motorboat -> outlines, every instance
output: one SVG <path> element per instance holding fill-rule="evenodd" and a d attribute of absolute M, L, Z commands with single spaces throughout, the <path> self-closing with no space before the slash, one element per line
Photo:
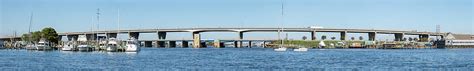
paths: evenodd
<path fill-rule="evenodd" d="M 326 47 L 326 43 L 325 45 L 324 40 L 322 40 L 321 42 L 320 40 L 319 47 L 320 48 L 322 48 Z"/>
<path fill-rule="evenodd" d="M 305 52 L 303 51 L 308 51 L 308 48 L 301 47 L 297 49 L 294 49 L 294 51 Z"/>
<path fill-rule="evenodd" d="M 139 45 L 140 45 L 138 41 L 139 40 L 137 40 L 133 38 L 132 38 L 127 41 L 127 42 L 125 51 L 128 52 L 136 52 L 140 51 Z"/>
<path fill-rule="evenodd" d="M 80 44 L 82 45 L 78 45 L 77 48 L 79 51 L 92 51 L 92 49 L 93 47 L 89 45 L 85 44 Z"/>
<path fill-rule="evenodd" d="M 109 38 L 109 42 L 108 40 L 106 51 L 113 52 L 117 51 L 117 49 L 119 46 L 117 41 L 113 38 L 111 38 L 110 40 Z"/>
<path fill-rule="evenodd" d="M 39 50 L 51 50 L 52 48 L 49 43 L 50 42 L 48 42 L 44 39 L 43 39 L 39 41 L 38 44 L 37 46 L 36 44 L 36 49 Z"/>
<path fill-rule="evenodd" d="M 288 49 L 285 47 L 281 47 L 279 48 L 273 50 L 275 51 L 286 51 Z"/>
<path fill-rule="evenodd" d="M 100 41 L 99 44 L 99 48 L 100 50 L 104 50 L 107 49 L 107 41 Z"/>
<path fill-rule="evenodd" d="M 64 47 L 60 49 L 63 51 L 73 51 L 76 47 L 74 43 L 72 42 L 67 42 L 62 46 Z"/>
<path fill-rule="evenodd" d="M 28 50 L 36 50 L 36 45 L 34 44 L 28 44 L 24 47 Z"/>

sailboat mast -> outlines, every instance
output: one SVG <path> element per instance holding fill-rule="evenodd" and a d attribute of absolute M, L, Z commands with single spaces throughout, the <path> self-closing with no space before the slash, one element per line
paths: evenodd
<path fill-rule="evenodd" d="M 96 38 L 97 44 L 99 42 L 99 38 L 97 30 L 98 31 L 99 30 L 100 16 L 100 8 L 98 8 L 97 11 L 96 16 L 97 14 L 97 27 L 96 25 L 97 29 L 95 30 L 96 32 Z"/>
<path fill-rule="evenodd" d="M 30 43 L 32 39 L 32 34 L 31 30 L 33 18 L 33 13 L 32 11 L 30 15 L 30 18 L 29 22 L 30 20 L 29 24 L 28 33 L 29 31 L 28 40 L 29 38 L 28 43 Z"/>
<path fill-rule="evenodd" d="M 283 34 L 284 30 L 283 26 L 284 22 L 284 5 L 283 0 L 281 0 L 281 24 L 280 22 L 281 26 L 281 31 Z M 284 39 L 279 41 L 281 41 L 281 43 L 280 47 L 283 47 L 284 43 Z M 279 36 L 281 40 L 280 34 L 281 36 L 280 32 L 279 35 Z"/>
<path fill-rule="evenodd" d="M 117 20 L 117 24 L 118 26 L 116 27 L 118 28 L 117 32 L 118 30 L 117 35 L 120 33 L 120 9 L 118 7 L 117 13 L 117 17 L 118 15 Z M 118 35 L 116 38 L 119 40 L 119 39 Z"/>

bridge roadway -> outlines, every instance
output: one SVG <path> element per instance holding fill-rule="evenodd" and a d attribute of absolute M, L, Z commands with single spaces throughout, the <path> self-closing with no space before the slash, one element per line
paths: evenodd
<path fill-rule="evenodd" d="M 158 35 L 158 39 L 156 40 L 165 40 L 166 38 L 166 33 L 171 32 L 188 32 L 192 33 L 193 37 L 193 47 L 197 48 L 202 47 L 200 43 L 201 43 L 201 39 L 200 34 L 202 32 L 235 32 L 239 34 L 237 42 L 237 47 L 241 47 L 242 43 L 243 42 L 238 40 L 243 40 L 243 33 L 248 32 L 278 32 L 283 30 L 285 32 L 306 32 L 311 33 L 311 37 L 309 37 L 313 40 L 316 40 L 316 32 L 333 32 L 340 33 L 341 37 L 340 36 L 340 40 L 346 40 L 346 37 L 347 33 L 368 33 L 369 39 L 371 41 L 375 41 L 376 35 L 377 34 L 394 34 L 395 36 L 395 41 L 400 41 L 403 39 L 404 35 L 419 35 L 420 41 L 421 42 L 427 42 L 430 35 L 431 36 L 439 36 L 444 37 L 447 33 L 426 32 L 410 31 L 388 30 L 365 29 L 343 29 L 321 28 L 176 28 L 174 29 L 143 29 L 121 30 L 113 30 L 99 31 L 77 32 L 69 32 L 59 33 L 59 37 L 66 36 L 67 36 L 69 40 L 73 39 L 77 39 L 78 35 L 86 35 L 87 39 L 90 40 L 95 40 L 98 34 L 105 34 L 107 39 L 108 38 L 116 38 L 118 33 L 119 34 L 124 34 L 122 33 L 128 34 L 130 38 L 134 38 L 138 39 L 140 33 L 157 33 Z"/>

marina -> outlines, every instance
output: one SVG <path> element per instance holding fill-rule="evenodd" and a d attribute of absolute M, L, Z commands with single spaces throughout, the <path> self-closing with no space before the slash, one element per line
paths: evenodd
<path fill-rule="evenodd" d="M 0 71 L 474 71 L 474 43 L 473 4 L 472 0 L 317 0 L 65 0 L 1 0 L 0 11 Z"/>

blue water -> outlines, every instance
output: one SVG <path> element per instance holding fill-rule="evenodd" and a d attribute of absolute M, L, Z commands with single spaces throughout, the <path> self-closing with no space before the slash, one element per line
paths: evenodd
<path fill-rule="evenodd" d="M 296 52 L 292 51 L 282 52 L 276 52 L 269 48 L 203 48 L 199 49 L 189 48 L 142 48 L 142 51 L 136 53 L 114 52 L 101 52 L 97 51 L 93 52 L 50 51 L 38 51 L 18 50 L 4 49 L 0 50 L 0 70 L 67 70 L 71 69 L 90 70 L 163 70 L 199 69 L 215 69 L 220 70 L 237 69 L 244 70 L 248 69 L 263 70 L 283 69 L 288 70 L 296 70 L 300 69 L 313 70 L 393 70 L 468 70 L 474 70 L 474 49 L 311 49 L 307 52 Z"/>

